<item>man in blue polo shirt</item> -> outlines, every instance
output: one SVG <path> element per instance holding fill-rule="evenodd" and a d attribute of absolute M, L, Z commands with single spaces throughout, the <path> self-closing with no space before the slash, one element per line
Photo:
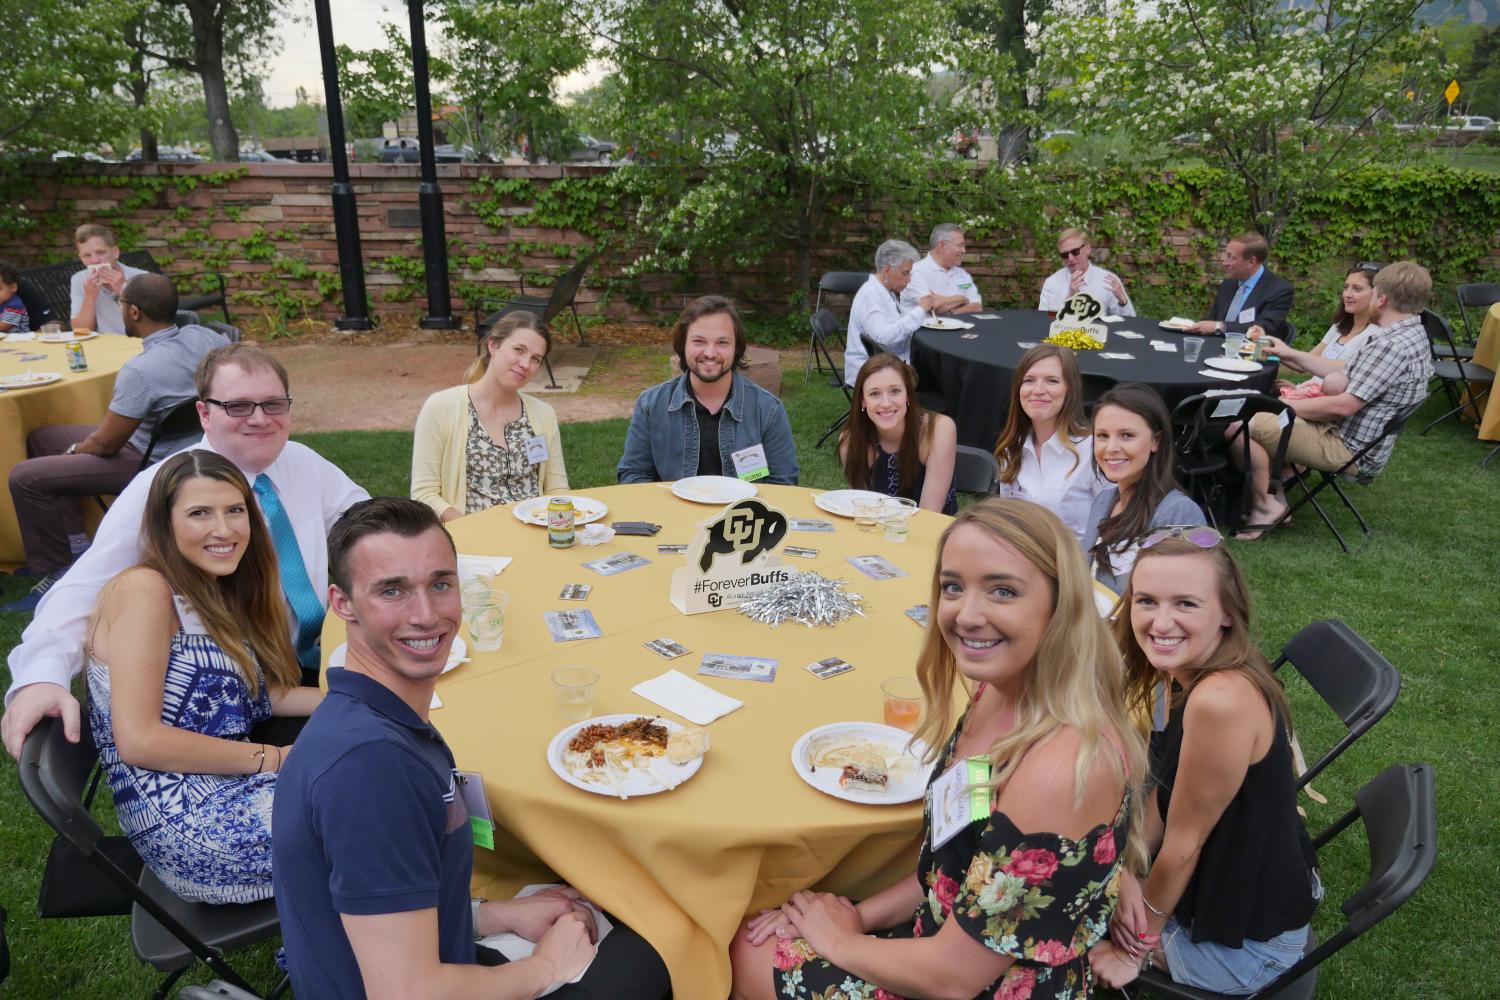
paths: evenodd
<path fill-rule="evenodd" d="M 461 612 L 454 543 L 429 506 L 409 499 L 384 497 L 356 503 L 335 524 L 329 535 L 329 608 L 347 623 L 347 667 L 328 671 L 328 695 L 300 734 L 280 774 L 274 807 L 273 872 L 288 966 L 296 995 L 320 998 L 476 996 L 534 998 L 590 969 L 579 986 L 562 986 L 555 997 L 660 996 L 667 991 L 666 968 L 639 936 L 616 926 L 594 964 L 593 921 L 574 890 L 560 889 L 521 899 L 471 904 L 469 893 L 473 845 L 469 816 L 456 790 L 454 757 L 427 718 L 434 685 L 446 662 Z M 532 957 L 490 968 L 476 964 L 475 932 L 511 931 L 537 943 Z"/>

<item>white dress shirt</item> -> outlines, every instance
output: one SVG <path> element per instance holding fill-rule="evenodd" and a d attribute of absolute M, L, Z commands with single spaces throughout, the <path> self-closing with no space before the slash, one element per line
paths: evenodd
<path fill-rule="evenodd" d="M 166 462 L 159 462 L 136 475 L 109 508 L 91 545 L 42 599 L 18 646 L 10 652 L 8 660 L 13 680 L 5 699 L 7 706 L 16 690 L 31 683 L 50 682 L 66 687 L 84 667 L 87 622 L 99 592 L 115 576 L 138 563 L 141 555 L 142 516 L 152 480 Z M 274 484 L 293 527 L 309 578 L 326 608 L 328 583 L 327 533 L 347 507 L 370 496 L 339 469 L 304 445 L 289 442 L 265 472 Z M 213 450 L 206 439 L 192 447 Z M 257 474 L 241 470 L 252 484 Z M 297 626 L 295 616 L 290 621 L 294 640 Z"/>
<path fill-rule="evenodd" d="M 1091 263 L 1084 273 L 1082 289 L 1099 301 L 1106 315 L 1119 315 L 1133 318 L 1136 314 L 1132 303 L 1122 303 L 1108 285 L 1109 279 L 1116 277 L 1112 272 Z M 1042 288 L 1038 310 L 1055 312 L 1061 310 L 1063 303 L 1070 297 L 1071 277 L 1069 270 L 1064 267 L 1047 278 Z"/>
<path fill-rule="evenodd" d="M 1052 510 L 1081 542 L 1095 496 L 1111 484 L 1096 472 L 1092 457 L 1092 444 L 1089 435 L 1070 438 L 1076 450 L 1076 456 L 1062 443 L 1062 432 L 1056 432 L 1042 445 L 1040 461 L 1037 455 L 1034 432 L 1027 440 L 1022 450 L 1021 464 L 1014 483 L 1000 483 L 999 496 L 1031 501 Z"/>
<path fill-rule="evenodd" d="M 971 303 L 982 304 L 982 298 L 972 277 L 962 267 L 943 268 L 929 254 L 913 265 L 910 281 L 901 296 L 903 308 L 910 309 L 930 291 L 940 296 L 964 295 Z"/>
<path fill-rule="evenodd" d="M 852 387 L 860 369 L 868 358 L 859 334 L 865 334 L 887 351 L 909 362 L 912 335 L 928 317 L 927 312 L 915 304 L 908 306 L 880 282 L 878 276 L 872 274 L 855 296 L 851 308 L 844 357 L 844 381 Z"/>

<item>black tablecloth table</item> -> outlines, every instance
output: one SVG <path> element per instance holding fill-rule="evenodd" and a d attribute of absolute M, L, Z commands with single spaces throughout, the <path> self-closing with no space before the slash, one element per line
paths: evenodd
<path fill-rule="evenodd" d="M 1018 344 L 1040 342 L 1047 337 L 1051 319 L 1046 312 L 1027 310 L 987 310 L 982 314 L 959 317 L 975 325 L 968 331 L 919 329 L 914 338 L 911 358 L 923 397 L 941 394 L 944 411 L 956 421 L 959 444 L 993 450 L 1007 413 L 1012 375 L 1025 349 Z M 1187 397 L 1211 389 L 1243 388 L 1270 393 L 1276 374 L 1276 365 L 1268 363 L 1242 383 L 1203 375 L 1204 359 L 1222 354 L 1223 337 L 1207 335 L 1199 362 L 1188 364 L 1182 356 L 1182 334 L 1160 329 L 1156 320 L 1130 317 L 1122 323 L 1107 324 L 1110 333 L 1104 352 L 1133 354 L 1132 360 L 1102 358 L 1096 350 L 1075 352 L 1084 385 L 1085 401 L 1091 401 L 1119 382 L 1143 382 L 1159 390 L 1170 408 Z M 1158 351 L 1150 345 L 1153 340 L 1169 341 L 1179 347 L 1176 352 Z M 1119 338 L 1120 331 L 1141 333 L 1141 339 Z M 965 340 L 963 333 L 976 334 Z"/>

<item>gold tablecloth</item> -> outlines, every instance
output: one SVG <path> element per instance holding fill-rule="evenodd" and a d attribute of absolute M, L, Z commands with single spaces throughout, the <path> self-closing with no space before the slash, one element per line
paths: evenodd
<path fill-rule="evenodd" d="M 511 597 L 504 646 L 498 653 L 481 654 L 440 679 L 436 690 L 444 705 L 431 714 L 463 769 L 481 772 L 497 825 L 496 851 L 476 850 L 474 892 L 505 899 L 526 883 L 562 877 L 645 936 L 665 959 L 678 997 L 723 997 L 730 989 L 728 946 L 743 915 L 812 885 L 860 897 L 916 870 L 921 803 L 882 807 L 849 804 L 812 789 L 793 772 L 789 749 L 800 735 L 826 722 L 882 719 L 881 680 L 912 673 L 923 633 L 902 611 L 928 601 L 936 539 L 951 519 L 924 510 L 913 517 L 908 541 L 897 545 L 816 508 L 810 489 L 761 485 L 760 496 L 792 517 L 821 517 L 835 522 L 834 533 L 792 532 L 789 543 L 821 550 L 817 558 L 784 557 L 789 565 L 843 578 L 864 598 L 867 617 L 813 630 L 794 623 L 773 630 L 730 611 L 684 616 L 668 600 L 670 574 L 683 557 L 657 553 L 658 543 L 689 542 L 694 526 L 720 510 L 679 500 L 664 486 L 650 484 L 579 491 L 609 505 L 607 520 L 647 520 L 664 526 L 656 537 L 617 537 L 603 546 L 550 550 L 544 529 L 522 524 L 504 507 L 449 523 L 460 552 L 514 557 L 500 579 Z M 672 667 L 692 676 L 706 652 L 769 656 L 780 662 L 774 683 L 698 678 L 746 704 L 708 726 L 712 746 L 699 773 L 672 792 L 624 800 L 576 790 L 552 772 L 545 758 L 546 745 L 566 724 L 555 710 L 549 675 L 561 665 L 585 664 L 599 671 L 594 715 L 660 711 L 629 688 Z M 553 643 L 543 620 L 545 610 L 591 609 L 605 635 L 593 640 Z M 620 551 L 641 553 L 652 565 L 605 578 L 580 564 Z M 890 581 L 870 580 L 844 560 L 877 551 L 910 575 Z M 856 669 L 821 681 L 802 665 L 837 654 Z M 642 643 L 667 635 L 692 651 L 672 661 L 662 660 Z M 557 599 L 567 583 L 594 584 L 586 604 Z M 322 640 L 327 651 L 343 640 L 343 622 L 329 615 Z"/>
<path fill-rule="evenodd" d="M 60 381 L 34 388 L 0 392 L 0 464 L 6 471 L 27 457 L 26 438 L 33 429 L 54 424 L 96 424 L 103 419 L 112 395 L 115 376 L 121 366 L 141 350 L 141 340 L 117 335 L 103 335 L 83 343 L 89 369 L 80 373 L 68 371 L 65 346 L 31 341 L 0 344 L 9 353 L 0 353 L 0 376 L 30 372 L 56 372 L 64 376 Z M 0 562 L 14 563 L 24 561 L 24 550 L 9 489 L 0 489 Z M 22 355 L 47 355 L 43 361 L 22 362 Z M 84 507 L 89 517 L 98 517 L 91 504 Z"/>
<path fill-rule="evenodd" d="M 1474 361 L 1478 364 L 1493 370 L 1500 371 L 1500 303 L 1491 306 L 1485 318 L 1476 347 Z M 1495 392 L 1493 388 L 1484 398 L 1485 405 L 1477 434 L 1480 440 L 1500 441 L 1500 406 L 1492 403 Z"/>

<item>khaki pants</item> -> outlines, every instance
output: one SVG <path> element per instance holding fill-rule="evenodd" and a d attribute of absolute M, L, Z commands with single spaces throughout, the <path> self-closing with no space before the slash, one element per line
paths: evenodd
<path fill-rule="evenodd" d="M 1285 457 L 1287 463 L 1332 472 L 1347 464 L 1353 457 L 1340 436 L 1337 424 L 1332 422 L 1315 422 L 1298 419 L 1294 422 Z M 1282 433 L 1282 428 L 1276 416 L 1270 413 L 1259 413 L 1252 417 L 1249 424 L 1250 437 L 1259 444 L 1274 458 Z"/>

